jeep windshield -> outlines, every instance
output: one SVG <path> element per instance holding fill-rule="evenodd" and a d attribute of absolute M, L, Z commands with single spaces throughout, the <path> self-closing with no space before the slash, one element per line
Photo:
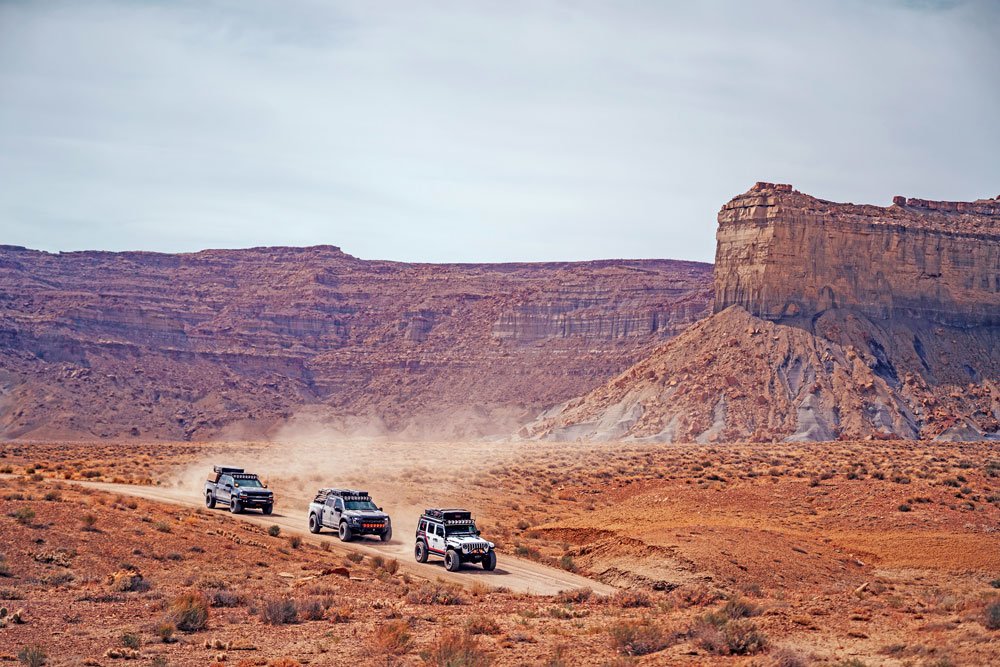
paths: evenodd
<path fill-rule="evenodd" d="M 243 488 L 263 488 L 263 486 L 259 480 L 254 478 L 239 478 L 234 480 L 236 486 Z"/>
<path fill-rule="evenodd" d="M 475 524 L 466 524 L 462 525 L 454 525 L 446 527 L 446 534 L 450 536 L 466 536 L 468 535 L 475 536 L 477 533 Z"/>
<path fill-rule="evenodd" d="M 378 509 L 376 505 L 371 500 L 357 501 L 349 500 L 344 502 L 347 510 L 364 510 L 377 511 Z"/>

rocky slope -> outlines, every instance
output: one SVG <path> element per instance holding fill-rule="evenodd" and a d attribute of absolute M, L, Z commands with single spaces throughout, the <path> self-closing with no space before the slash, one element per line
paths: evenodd
<path fill-rule="evenodd" d="M 331 247 L 223 250 L 184 254 L 79 252 L 54 254 L 0 246 L 0 435 L 7 437 L 108 437 L 179 438 L 256 437 L 293 427 L 405 432 L 415 436 L 477 435 L 507 431 L 536 411 L 596 387 L 711 311 L 711 265 L 657 260 L 501 265 L 424 265 L 360 260 Z"/>
<path fill-rule="evenodd" d="M 521 432 L 525 435 L 558 439 L 652 439 L 664 441 L 896 438 L 976 439 L 998 437 L 1000 423 L 1000 200 L 954 203 L 897 198 L 890 208 L 830 203 L 798 193 L 789 186 L 762 183 L 725 205 L 719 215 L 715 313 L 604 386 L 547 412 Z"/>

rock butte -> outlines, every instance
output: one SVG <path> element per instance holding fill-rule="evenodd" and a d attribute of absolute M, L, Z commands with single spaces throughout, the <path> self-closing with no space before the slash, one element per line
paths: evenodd
<path fill-rule="evenodd" d="M 897 197 L 889 208 L 839 204 L 801 194 L 788 185 L 760 183 L 731 201 L 720 210 L 715 278 L 715 315 L 689 329 L 609 383 L 543 414 L 521 434 L 554 439 L 646 439 L 659 441 L 816 440 L 871 438 L 997 439 L 1000 426 L 1000 201 L 935 202 Z"/>

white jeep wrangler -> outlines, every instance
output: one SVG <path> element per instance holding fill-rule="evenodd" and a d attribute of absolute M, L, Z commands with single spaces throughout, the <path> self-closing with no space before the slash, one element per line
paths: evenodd
<path fill-rule="evenodd" d="M 469 511 L 461 509 L 428 509 L 420 517 L 416 532 L 415 557 L 418 562 L 425 563 L 430 555 L 442 556 L 447 570 L 454 572 L 459 570 L 464 563 L 480 563 L 484 570 L 491 571 L 495 569 L 497 561 L 495 551 L 495 544 L 481 538 Z"/>

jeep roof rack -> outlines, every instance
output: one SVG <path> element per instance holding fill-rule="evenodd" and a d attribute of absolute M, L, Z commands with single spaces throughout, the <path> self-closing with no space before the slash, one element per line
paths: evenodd
<path fill-rule="evenodd" d="M 472 519 L 471 512 L 463 509 L 441 509 L 431 508 L 424 511 L 425 516 L 448 523 L 471 523 Z"/>
<path fill-rule="evenodd" d="M 213 466 L 213 471 L 219 474 L 226 474 L 243 473 L 245 472 L 244 468 L 232 466 L 220 465 Z"/>

